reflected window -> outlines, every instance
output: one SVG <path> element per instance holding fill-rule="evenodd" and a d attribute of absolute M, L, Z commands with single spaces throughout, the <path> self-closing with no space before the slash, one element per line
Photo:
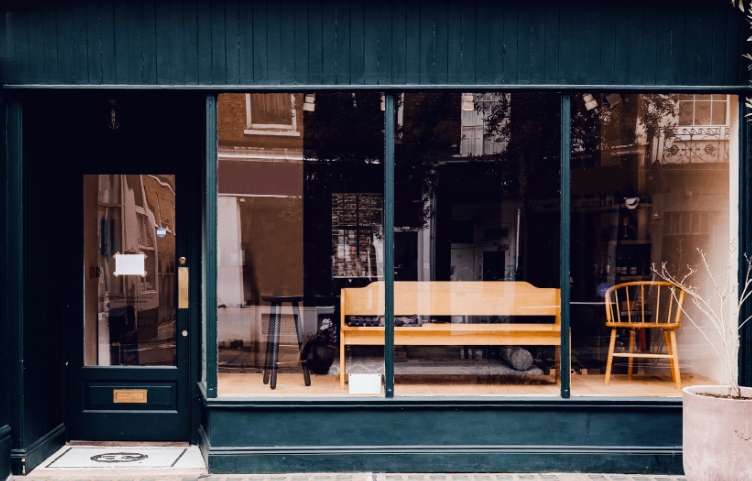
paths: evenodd
<path fill-rule="evenodd" d="M 294 94 L 245 94 L 246 104 L 246 128 L 244 132 L 247 135 L 267 135 L 300 136 L 297 123 L 297 112 Z"/>

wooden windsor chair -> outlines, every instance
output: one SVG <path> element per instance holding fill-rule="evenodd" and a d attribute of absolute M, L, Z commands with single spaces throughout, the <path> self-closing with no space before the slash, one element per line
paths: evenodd
<path fill-rule="evenodd" d="M 649 358 L 668 359 L 673 380 L 677 388 L 681 390 L 681 383 L 676 336 L 676 331 L 681 325 L 685 291 L 675 284 L 665 281 L 637 281 L 618 284 L 608 289 L 605 294 L 606 326 L 611 328 L 611 332 L 604 385 L 609 385 L 614 357 L 628 359 L 628 380 L 632 380 L 633 362 L 634 358 Z M 649 352 L 635 352 L 635 335 L 637 329 L 659 329 L 663 330 L 667 353 Z M 615 352 L 617 329 L 628 329 L 630 333 L 628 352 Z"/>

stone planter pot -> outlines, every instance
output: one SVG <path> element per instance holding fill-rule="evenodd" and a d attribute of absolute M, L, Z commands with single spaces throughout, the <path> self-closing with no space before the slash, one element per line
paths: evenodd
<path fill-rule="evenodd" d="M 683 466 L 688 481 L 713 481 L 717 480 L 752 481 L 752 404 L 752 400 L 738 400 L 715 398 L 698 394 L 707 393 L 719 394 L 723 391 L 719 385 L 701 385 L 683 388 Z M 752 397 L 752 387 L 742 387 L 742 395 Z"/>

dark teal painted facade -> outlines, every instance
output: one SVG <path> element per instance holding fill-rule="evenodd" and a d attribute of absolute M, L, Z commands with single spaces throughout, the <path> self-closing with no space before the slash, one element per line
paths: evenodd
<path fill-rule="evenodd" d="M 423 0 L 370 2 L 363 0 L 309 2 L 304 0 L 264 1 L 152 0 L 38 2 L 8 1 L 9 22 L 1 27 L 8 43 L 4 83 L 14 85 L 247 86 L 345 85 L 362 86 L 415 85 L 578 86 L 690 86 L 745 87 L 746 69 L 741 53 L 746 35 L 741 13 L 722 0 L 599 1 L 589 0 L 484 1 Z"/>
<path fill-rule="evenodd" d="M 7 309 L 7 300 L 5 296 L 0 296 L 0 386 L 6 386 L 0 390 L 0 480 L 10 475 L 10 447 L 11 443 L 10 416 L 9 410 L 10 404 L 10 384 L 9 380 L 10 358 L 8 354 L 9 346 L 9 317 Z M 0 89 L 0 187 L 4 193 L 0 197 L 0 210 L 4 215 L 7 211 L 7 164 L 6 139 L 6 106 L 3 91 Z M 0 292 L 7 292 L 7 286 L 8 272 L 6 268 L 9 252 L 7 248 L 8 244 L 8 237 L 7 224 L 4 220 L 0 226 L 0 254 L 2 261 L 2 267 L 0 267 Z"/>
<path fill-rule="evenodd" d="M 724 0 L 618 1 L 587 0 L 485 1 L 277 1 L 208 0 L 68 1 L 5 2 L 6 22 L 0 23 L 0 67 L 3 146 L 0 247 L 3 253 L 0 334 L 0 481 L 7 475 L 12 457 L 16 475 L 33 468 L 67 439 L 65 345 L 57 342 L 68 321 L 64 291 L 46 305 L 39 305 L 30 288 L 46 281 L 33 272 L 50 253 L 33 254 L 38 233 L 24 221 L 39 209 L 30 196 L 26 158 L 24 134 L 44 126 L 43 118 L 26 119 L 24 107 L 35 94 L 24 89 L 208 89 L 194 106 L 199 117 L 205 117 L 205 154 L 203 222 L 204 244 L 191 247 L 203 251 L 207 273 L 217 268 L 212 248 L 216 232 L 216 105 L 214 93 L 222 90 L 356 88 L 396 91 L 407 88 L 552 89 L 567 91 L 607 89 L 719 90 L 744 94 L 749 78 L 742 52 L 748 35 L 742 15 Z M 332 400 L 243 402 L 216 400 L 216 354 L 209 348 L 206 384 L 190 394 L 193 404 L 191 441 L 200 443 L 212 472 L 337 471 L 582 471 L 676 473 L 681 471 L 681 401 L 673 399 L 437 399 Z M 746 121 L 742 130 L 740 245 L 752 245 L 752 173 L 750 169 L 752 127 Z M 740 363 L 742 383 L 752 385 L 752 324 L 745 331 Z M 206 305 L 216 305 L 214 278 L 210 274 L 191 292 Z M 207 346 L 217 345 L 209 309 Z M 192 359 L 193 380 L 199 381 L 198 356 Z M 193 331 L 199 333 L 199 305 L 191 322 Z M 199 353 L 198 335 L 191 347 Z"/>

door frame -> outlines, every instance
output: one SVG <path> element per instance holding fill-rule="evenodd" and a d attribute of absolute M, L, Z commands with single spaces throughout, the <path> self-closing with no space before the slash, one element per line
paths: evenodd
<path fill-rule="evenodd" d="M 164 113 L 160 118 L 167 128 L 160 133 L 182 144 L 179 160 L 165 161 L 162 168 L 142 173 L 176 173 L 179 197 L 188 196 L 180 234 L 187 237 L 186 248 L 190 270 L 189 299 L 186 328 L 189 333 L 186 351 L 186 395 L 188 427 L 184 441 L 194 445 L 199 442 L 200 411 L 201 341 L 203 245 L 203 204 L 205 148 L 205 94 L 197 92 L 153 90 L 141 91 L 38 90 L 19 96 L 24 108 L 23 137 L 26 146 L 43 138 L 50 130 L 40 129 L 40 123 L 28 120 L 38 118 L 41 111 L 55 111 L 57 125 L 65 125 L 69 116 L 80 121 L 83 115 L 79 112 L 68 114 L 66 109 L 80 110 L 97 116 L 111 98 L 123 98 L 123 105 L 153 104 Z M 138 167 L 117 168 L 118 155 L 97 157 L 97 150 L 79 141 L 86 139 L 97 145 L 97 138 L 109 133 L 105 131 L 96 131 L 99 122 L 88 122 L 85 126 L 97 125 L 93 130 L 82 129 L 78 139 L 73 138 L 58 147 L 60 154 L 56 160 L 67 162 L 68 179 L 78 179 L 65 188 L 74 194 L 69 202 L 69 210 L 83 218 L 83 208 L 81 203 L 82 175 L 86 173 L 140 173 Z M 65 373 L 61 395 L 63 400 L 63 427 L 66 441 L 72 440 L 71 429 L 74 421 L 72 395 L 74 390 L 83 388 L 74 384 L 75 378 L 72 374 L 73 346 L 83 345 L 83 340 L 73 338 L 77 331 L 73 323 L 79 323 L 84 301 L 76 296 L 84 293 L 80 276 L 83 251 L 82 247 L 73 253 L 67 266 L 70 274 L 64 277 L 64 282 L 76 282 L 82 287 L 69 289 L 66 306 L 59 306 L 69 313 L 64 317 Z M 23 198 L 25 207 L 29 204 L 30 196 L 29 181 L 36 173 L 33 169 L 48 160 L 32 158 L 34 149 L 27 148 L 24 157 L 23 178 Z M 27 228 L 35 219 L 24 215 L 24 237 L 29 236 Z M 34 288 L 24 275 L 25 292 L 32 293 Z M 27 248 L 23 263 L 26 267 L 32 250 Z M 47 361 L 50 370 L 58 367 L 57 361 Z M 25 304 L 39 302 L 28 295 Z M 89 167 L 99 162 L 99 167 L 94 171 Z"/>

